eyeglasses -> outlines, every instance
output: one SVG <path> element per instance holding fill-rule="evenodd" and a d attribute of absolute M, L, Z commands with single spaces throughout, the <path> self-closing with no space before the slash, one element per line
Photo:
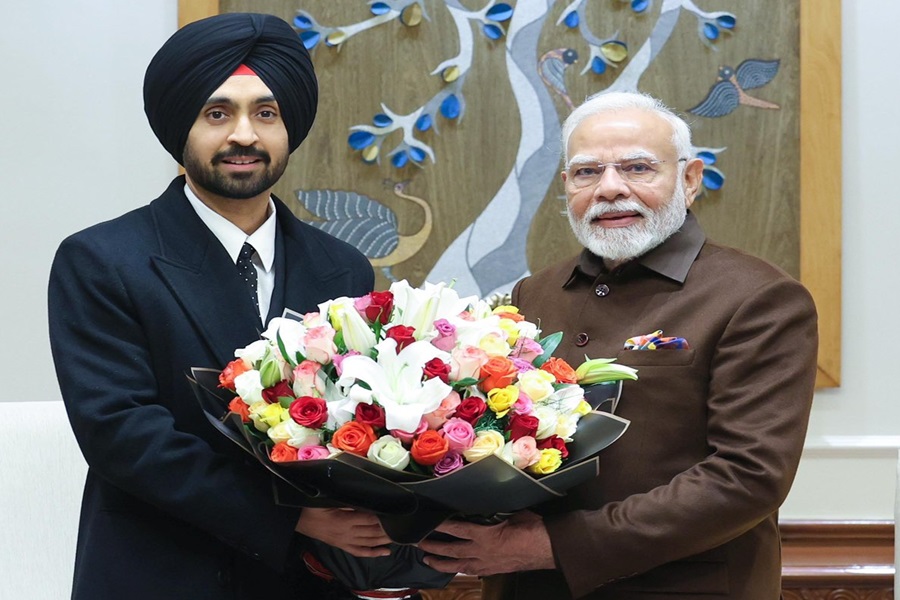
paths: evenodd
<path fill-rule="evenodd" d="M 659 173 L 658 165 L 668 162 L 663 160 L 641 158 L 612 163 L 578 163 L 570 165 L 567 170 L 567 181 L 574 187 L 578 189 L 595 186 L 600 180 L 608 167 L 613 167 L 621 178 L 629 183 L 648 184 L 652 183 Z M 686 161 L 686 158 L 679 158 L 678 162 Z"/>

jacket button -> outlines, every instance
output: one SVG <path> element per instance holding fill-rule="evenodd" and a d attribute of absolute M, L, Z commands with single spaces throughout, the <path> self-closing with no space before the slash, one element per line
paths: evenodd
<path fill-rule="evenodd" d="M 582 347 L 586 345 L 589 341 L 589 337 L 587 333 L 582 332 L 576 335 L 575 342 L 576 346 Z"/>
<path fill-rule="evenodd" d="M 599 284 L 595 289 L 595 294 L 599 297 L 603 297 L 608 295 L 611 289 L 605 284 Z"/>
<path fill-rule="evenodd" d="M 222 569 L 217 574 L 218 580 L 221 585 L 226 586 L 231 583 L 231 572 L 227 569 Z"/>

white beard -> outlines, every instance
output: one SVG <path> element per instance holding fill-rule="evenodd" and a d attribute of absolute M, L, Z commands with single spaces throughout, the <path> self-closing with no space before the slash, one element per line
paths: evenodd
<path fill-rule="evenodd" d="M 686 195 L 682 185 L 678 185 L 671 199 L 655 211 L 634 200 L 623 200 L 612 202 L 600 202 L 595 204 L 584 214 L 580 220 L 576 220 L 568 206 L 567 213 L 572 230 L 579 242 L 592 253 L 605 259 L 618 262 L 638 257 L 659 245 L 680 229 L 686 217 L 685 199 Z M 643 217 L 639 222 L 626 227 L 614 228 L 605 228 L 592 224 L 592 220 L 608 213 L 636 211 Z"/>

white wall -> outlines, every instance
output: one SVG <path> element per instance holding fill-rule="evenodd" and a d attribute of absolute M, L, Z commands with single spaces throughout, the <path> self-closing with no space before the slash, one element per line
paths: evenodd
<path fill-rule="evenodd" d="M 0 103 L 0 198 L 3 203 L 0 278 L 4 285 L 0 309 L 0 362 L 6 369 L 0 402 L 59 400 L 47 339 L 46 286 L 52 254 L 67 234 L 145 203 L 161 191 L 176 170 L 152 134 L 142 112 L 141 88 L 144 69 L 155 51 L 175 28 L 177 0 L 105 0 L 4 2 L 0 35 L 0 56 L 4 57 Z M 900 275 L 891 257 L 896 253 L 900 208 L 895 174 L 900 167 L 900 126 L 895 107 L 900 91 L 900 55 L 894 25 L 900 22 L 900 3 L 890 0 L 845 0 L 843 22 L 843 285 L 841 290 L 843 307 L 843 386 L 817 393 L 806 451 L 796 485 L 781 514 L 787 518 L 892 519 L 900 420 L 900 402 L 895 402 L 897 368 L 893 343 L 900 338 L 895 307 L 900 290 Z M 74 517 L 74 507 L 63 515 L 32 506 L 20 507 L 23 524 Z M 70 555 L 41 562 L 60 565 L 64 581 L 70 571 Z M 12 477 L 10 461 L 0 462 L 0 481 Z M 49 591 L 20 597 L 57 598 L 66 595 Z M 16 500 L 3 494 L 2 513 Z M 16 537 L 4 531 L 0 545 Z M 48 440 L 33 440 L 44 449 Z"/>

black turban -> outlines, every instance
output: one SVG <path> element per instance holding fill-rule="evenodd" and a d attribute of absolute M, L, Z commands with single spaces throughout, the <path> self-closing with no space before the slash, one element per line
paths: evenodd
<path fill-rule="evenodd" d="M 308 134 L 317 112 L 318 86 L 310 56 L 299 37 L 284 20 L 270 15 L 246 13 L 226 13 L 190 23 L 174 33 L 154 56 L 146 72 L 144 82 L 144 106 L 151 128 L 166 150 L 181 164 L 184 148 L 191 128 L 208 98 L 242 63 L 252 69 L 269 88 L 277 101 L 288 133 L 290 152 L 294 151 Z"/>

